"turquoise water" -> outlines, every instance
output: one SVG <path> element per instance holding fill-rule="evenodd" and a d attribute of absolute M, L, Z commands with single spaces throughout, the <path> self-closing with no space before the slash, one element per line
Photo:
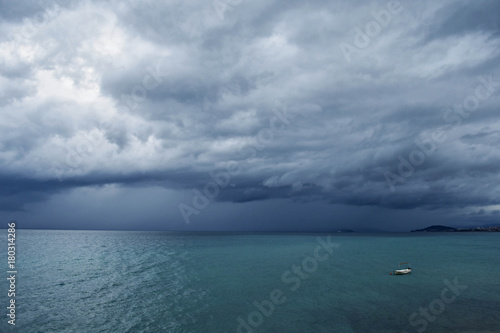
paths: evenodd
<path fill-rule="evenodd" d="M 61 231 L 17 230 L 17 313 L 15 330 L 8 324 L 6 314 L 0 324 L 0 331 L 5 332 L 239 332 L 264 332 L 416 332 L 420 331 L 433 332 L 500 332 L 500 234 L 489 233 L 445 234 L 332 234 L 330 241 L 340 246 L 322 247 L 318 239 L 327 242 L 327 235 L 279 235 L 193 234 L 110 231 Z M 401 261 L 411 261 L 413 274 L 395 277 L 389 274 Z M 7 282 L 2 278 L 0 301 L 7 307 Z M 444 280 L 455 281 L 460 286 L 456 294 L 451 291 Z M 434 306 L 427 319 L 418 310 Z M 294 274 L 293 265 L 300 267 L 300 272 Z M 6 229 L 0 235 L 6 241 Z M 414 314 L 412 325 L 408 319 Z"/>

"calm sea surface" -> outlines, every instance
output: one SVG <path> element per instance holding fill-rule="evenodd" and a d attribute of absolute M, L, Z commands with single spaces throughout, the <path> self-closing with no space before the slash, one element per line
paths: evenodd
<path fill-rule="evenodd" d="M 500 332 L 500 234 L 491 233 L 443 234 L 333 234 L 328 241 L 328 235 L 294 235 L 186 234 L 161 232 L 17 230 L 16 327 L 7 324 L 7 253 L 5 244 L 4 269 L 0 292 L 3 311 L 0 332 L 90 332 L 284 332 Z M 399 262 L 411 261 L 414 273 L 404 276 L 389 275 Z M 6 230 L 1 230 L 2 243 L 7 244 Z"/>

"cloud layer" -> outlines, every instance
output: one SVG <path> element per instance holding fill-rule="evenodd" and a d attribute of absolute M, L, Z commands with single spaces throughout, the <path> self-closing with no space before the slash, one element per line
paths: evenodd
<path fill-rule="evenodd" d="M 31 204 L 50 202 L 55 195 L 112 185 L 124 191 L 140 188 L 161 188 L 178 193 L 168 200 L 193 207 L 193 187 L 202 191 L 227 165 L 237 166 L 228 183 L 221 186 L 212 200 L 224 203 L 262 202 L 269 212 L 273 208 L 263 202 L 283 199 L 292 205 L 322 203 L 329 205 L 446 212 L 449 216 L 460 216 L 466 221 L 497 222 L 500 202 L 500 122 L 497 111 L 500 104 L 500 4 L 496 1 L 389 2 L 373 1 L 358 5 L 345 1 L 167 1 L 53 1 L 39 3 L 0 1 L 0 118 L 0 145 L 1 210 L 9 212 L 26 211 Z M 181 212 L 171 218 L 183 221 Z M 222 210 L 213 220 L 225 216 Z"/>

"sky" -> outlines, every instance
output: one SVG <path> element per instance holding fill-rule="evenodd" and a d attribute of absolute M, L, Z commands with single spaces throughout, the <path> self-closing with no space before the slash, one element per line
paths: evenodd
<path fill-rule="evenodd" d="M 20 1 L 0 0 L 0 216 L 4 221 L 17 220 L 19 228 L 119 229 L 214 231 L 333 231 L 339 229 L 404 231 L 436 224 L 455 226 L 500 225 L 500 1 L 297 1 L 293 0 L 87 1 L 60 0 Z"/>

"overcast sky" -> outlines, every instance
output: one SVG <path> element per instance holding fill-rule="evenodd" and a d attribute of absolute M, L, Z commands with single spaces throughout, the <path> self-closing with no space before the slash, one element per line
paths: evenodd
<path fill-rule="evenodd" d="M 2 220 L 16 219 L 21 227 L 36 228 L 295 231 L 324 231 L 340 229 L 405 231 L 434 224 L 457 226 L 500 224 L 500 1 L 297 1 L 249 0 L 183 1 L 16 1 L 0 0 L 0 207 Z"/>

